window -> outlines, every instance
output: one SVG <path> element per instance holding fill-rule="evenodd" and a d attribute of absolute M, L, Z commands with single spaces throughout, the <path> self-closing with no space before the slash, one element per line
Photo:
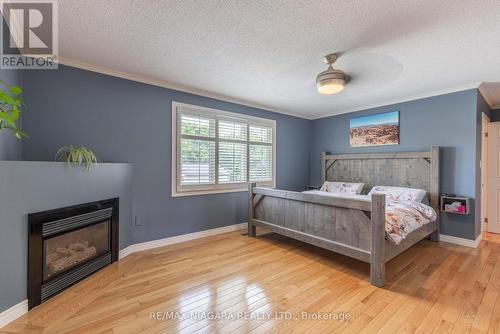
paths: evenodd
<path fill-rule="evenodd" d="M 261 186 L 275 186 L 275 121 L 266 119 L 232 113 L 185 104 L 173 102 L 172 107 L 172 196 L 181 196 L 247 190 L 247 182 L 255 182 Z"/>

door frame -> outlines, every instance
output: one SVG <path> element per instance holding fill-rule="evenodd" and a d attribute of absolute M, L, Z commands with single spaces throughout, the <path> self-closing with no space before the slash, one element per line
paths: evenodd
<path fill-rule="evenodd" d="M 487 197 L 488 191 L 487 187 L 488 169 L 488 128 L 490 121 L 489 117 L 484 113 L 482 113 L 482 122 L 481 145 L 481 161 L 480 159 L 481 180 L 481 232 L 487 232 L 488 230 L 486 219 L 487 217 Z"/>

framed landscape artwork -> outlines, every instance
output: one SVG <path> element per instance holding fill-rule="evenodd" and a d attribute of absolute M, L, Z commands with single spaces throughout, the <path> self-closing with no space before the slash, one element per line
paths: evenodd
<path fill-rule="evenodd" d="M 350 119 L 350 145 L 353 147 L 374 146 L 385 145 L 399 145 L 399 111 L 393 111 L 384 113 L 360 117 Z"/>

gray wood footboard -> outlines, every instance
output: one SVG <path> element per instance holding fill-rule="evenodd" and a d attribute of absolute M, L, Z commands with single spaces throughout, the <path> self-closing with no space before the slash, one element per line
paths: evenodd
<path fill-rule="evenodd" d="M 376 286 L 384 286 L 385 262 L 385 232 L 384 228 L 385 210 L 385 195 L 372 195 L 372 201 L 337 198 L 300 193 L 296 192 L 255 187 L 255 184 L 249 184 L 249 211 L 248 232 L 249 236 L 255 236 L 255 227 L 258 226 L 270 229 L 274 232 L 345 255 L 369 263 L 371 268 L 371 283 Z"/>

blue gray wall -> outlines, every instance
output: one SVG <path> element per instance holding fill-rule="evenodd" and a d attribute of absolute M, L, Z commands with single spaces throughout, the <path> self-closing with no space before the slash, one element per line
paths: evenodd
<path fill-rule="evenodd" d="M 24 71 L 23 79 L 26 103 L 30 109 L 23 119 L 23 127 L 30 135 L 30 139 L 23 142 L 23 160 L 51 161 L 57 149 L 65 144 L 82 145 L 93 149 L 99 158 L 104 161 L 134 163 L 134 189 L 133 212 L 142 226 L 135 226 L 133 232 L 133 242 L 140 242 L 245 222 L 247 218 L 246 192 L 171 198 L 171 102 L 176 101 L 277 120 L 277 188 L 302 191 L 309 181 L 309 141 L 311 133 L 311 123 L 307 120 L 149 85 L 69 67 L 62 66 L 57 70 Z"/>
<path fill-rule="evenodd" d="M 132 226 L 131 217 L 131 180 L 132 166 L 128 164 L 101 164 L 89 172 L 79 168 L 69 168 L 62 163 L 46 162 L 0 161 L 0 269 L 0 312 L 26 299 L 27 273 L 27 241 L 28 231 L 27 214 L 62 207 L 115 197 L 120 197 L 120 250 L 130 243 Z"/>
<path fill-rule="evenodd" d="M 5 130 L 0 130 L 0 160 L 20 160 L 20 143 L 18 139 L 13 136 L 9 131 Z M 7 87 L 13 86 L 14 85 L 21 86 L 21 72 L 18 70 L 10 70 L 0 69 L 0 80 L 2 80 Z M 4 85 L 1 89 L 5 89 Z"/>
<path fill-rule="evenodd" d="M 354 153 L 412 151 L 427 150 L 433 145 L 442 146 L 441 161 L 441 192 L 451 192 L 472 198 L 472 209 L 469 215 L 463 216 L 448 214 L 441 214 L 441 233 L 464 238 L 475 239 L 476 235 L 474 200 L 476 196 L 476 174 L 477 110 L 477 90 L 472 90 L 460 92 L 423 99 L 319 119 L 313 121 L 310 162 L 311 184 L 320 184 L 320 155 L 323 150 L 332 153 Z M 349 120 L 354 117 L 384 112 L 400 110 L 400 145 L 356 148 L 350 147 L 349 142 Z"/>

